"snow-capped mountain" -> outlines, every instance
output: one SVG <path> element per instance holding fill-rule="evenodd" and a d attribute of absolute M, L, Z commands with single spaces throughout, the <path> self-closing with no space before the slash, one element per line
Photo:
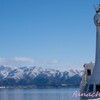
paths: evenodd
<path fill-rule="evenodd" d="M 47 85 L 45 86 L 50 85 L 59 85 L 63 84 L 72 85 L 78 85 L 80 84 L 81 74 L 82 76 L 82 71 L 75 70 L 63 71 L 63 72 L 58 70 L 52 69 L 45 69 L 41 67 L 16 67 L 0 66 L 0 86 L 11 86 L 24 85 L 22 86 L 27 85 L 36 85 L 38 86 L 43 85 L 43 86 Z"/>

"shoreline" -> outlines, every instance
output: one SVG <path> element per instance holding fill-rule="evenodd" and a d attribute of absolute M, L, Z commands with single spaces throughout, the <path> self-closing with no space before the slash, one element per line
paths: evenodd
<path fill-rule="evenodd" d="M 0 86 L 0 89 L 15 89 L 13 88 L 18 89 L 16 88 L 23 89 L 28 89 L 26 88 L 31 89 L 62 89 L 66 88 L 64 89 L 69 88 L 79 88 L 79 86 Z"/>

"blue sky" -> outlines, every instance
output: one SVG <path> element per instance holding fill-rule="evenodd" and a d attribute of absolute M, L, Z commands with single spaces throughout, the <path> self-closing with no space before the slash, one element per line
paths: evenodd
<path fill-rule="evenodd" d="M 0 0 L 0 64 L 12 65 L 19 66 L 26 66 L 24 65 L 33 66 L 44 66 L 47 68 L 61 68 L 65 69 L 70 68 L 82 68 L 82 65 L 87 62 L 94 61 L 95 57 L 95 26 L 93 22 L 93 17 L 95 13 L 95 11 L 93 7 L 93 5 L 98 3 L 100 1 L 98 0 Z"/>

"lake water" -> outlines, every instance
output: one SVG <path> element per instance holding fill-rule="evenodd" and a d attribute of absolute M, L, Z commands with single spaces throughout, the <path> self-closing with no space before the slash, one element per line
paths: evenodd
<path fill-rule="evenodd" d="M 76 91 L 79 91 L 79 88 L 69 88 L 65 89 L 0 89 L 0 100 L 80 100 L 79 97 L 73 97 L 73 93 Z"/>

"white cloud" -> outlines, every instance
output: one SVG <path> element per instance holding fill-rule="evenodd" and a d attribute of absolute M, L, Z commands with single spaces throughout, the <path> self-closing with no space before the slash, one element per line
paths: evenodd
<path fill-rule="evenodd" d="M 6 61 L 6 59 L 4 58 L 0 58 L 0 65 L 4 65 Z"/>
<path fill-rule="evenodd" d="M 17 57 L 13 58 L 7 58 L 9 59 L 5 58 L 0 58 L 0 65 L 13 66 L 20 66 L 18 67 L 23 66 L 28 66 L 29 64 L 29 66 L 34 64 L 35 62 L 35 60 L 31 58 L 25 57 Z"/>
<path fill-rule="evenodd" d="M 58 64 L 60 62 L 57 60 L 53 60 L 49 61 L 45 61 L 46 64 Z"/>
<path fill-rule="evenodd" d="M 17 62 L 26 62 L 35 63 L 35 60 L 31 58 L 23 57 L 16 57 L 13 59 Z"/>
<path fill-rule="evenodd" d="M 13 66 L 17 67 L 26 66 L 42 66 L 40 65 L 48 66 L 55 65 L 59 64 L 59 61 L 57 60 L 50 60 L 46 61 L 48 60 L 42 61 L 37 61 L 32 58 L 26 57 L 16 57 L 12 58 L 0 58 L 0 65 Z"/>

